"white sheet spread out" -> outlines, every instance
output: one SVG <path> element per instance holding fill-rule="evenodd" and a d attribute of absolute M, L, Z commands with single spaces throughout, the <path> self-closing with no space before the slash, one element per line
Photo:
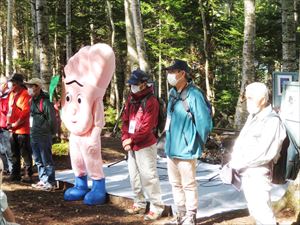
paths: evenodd
<path fill-rule="evenodd" d="M 197 218 L 206 217 L 223 212 L 247 208 L 246 203 L 242 192 L 238 192 L 230 185 L 224 185 L 217 176 L 215 177 L 219 172 L 220 165 L 213 165 L 200 162 L 197 168 L 197 177 L 199 196 L 199 205 L 197 214 Z M 112 166 L 104 165 L 104 171 L 106 178 L 106 188 L 108 193 L 113 195 L 131 198 L 133 197 L 130 185 L 126 161 L 122 161 Z M 173 211 L 177 211 L 174 206 L 171 187 L 168 181 L 166 159 L 162 158 L 158 160 L 157 166 L 162 192 L 162 198 L 166 206 L 167 205 L 171 205 Z M 283 185 L 274 185 L 271 193 L 272 201 L 277 201 L 283 196 L 287 188 L 288 184 Z M 74 184 L 74 175 L 71 169 L 66 171 L 56 172 L 56 179 L 62 181 L 72 183 Z M 92 181 L 89 179 L 89 185 L 91 188 Z"/>

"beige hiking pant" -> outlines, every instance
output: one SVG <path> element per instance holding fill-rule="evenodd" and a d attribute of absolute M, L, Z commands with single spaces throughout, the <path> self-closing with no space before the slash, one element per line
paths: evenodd
<path fill-rule="evenodd" d="M 161 197 L 161 191 L 158 174 L 157 173 L 157 151 L 156 144 L 136 151 L 128 151 L 128 167 L 130 179 L 131 186 L 134 194 L 134 201 L 137 206 L 146 208 L 146 198 L 150 203 L 150 211 L 157 213 L 161 213 L 164 208 Z"/>
<path fill-rule="evenodd" d="M 173 193 L 173 197 L 176 208 L 181 208 L 185 207 L 187 213 L 192 212 L 196 213 L 198 205 L 198 195 L 196 177 L 196 165 L 197 159 L 187 160 L 173 158 L 173 159 L 168 158 L 167 160 L 169 180 L 171 184 Z"/>

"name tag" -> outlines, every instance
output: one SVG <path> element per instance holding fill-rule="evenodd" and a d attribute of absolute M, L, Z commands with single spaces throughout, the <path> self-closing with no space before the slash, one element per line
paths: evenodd
<path fill-rule="evenodd" d="M 164 130 L 167 131 L 168 131 L 170 126 L 171 118 L 170 116 L 167 116 L 166 122 Z"/>
<path fill-rule="evenodd" d="M 129 126 L 129 130 L 128 131 L 130 134 L 134 134 L 136 125 L 136 121 L 134 120 L 130 120 Z"/>

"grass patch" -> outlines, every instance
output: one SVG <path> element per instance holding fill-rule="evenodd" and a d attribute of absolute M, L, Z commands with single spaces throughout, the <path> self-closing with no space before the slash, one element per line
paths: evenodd
<path fill-rule="evenodd" d="M 69 143 L 68 142 L 64 142 L 62 143 L 56 143 L 52 145 L 52 154 L 55 155 L 61 156 L 64 155 L 68 155 L 69 145 Z"/>

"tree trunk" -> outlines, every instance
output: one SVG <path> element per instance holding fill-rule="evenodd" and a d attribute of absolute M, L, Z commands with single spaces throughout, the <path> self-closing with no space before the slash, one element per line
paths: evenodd
<path fill-rule="evenodd" d="M 144 38 L 144 33 L 143 29 L 142 20 L 140 9 L 140 4 L 139 0 L 132 0 L 131 10 L 132 14 L 133 22 L 134 26 L 134 30 L 136 42 L 136 47 L 138 55 L 139 67 L 146 72 L 150 73 L 150 67 L 147 59 L 145 43 Z"/>
<path fill-rule="evenodd" d="M 1 16 L 0 19 L 0 76 L 3 75 L 4 75 L 3 67 L 4 65 L 4 58 L 3 43 L 3 34 L 2 25 Z"/>
<path fill-rule="evenodd" d="M 14 0 L 8 0 L 7 3 L 7 28 L 6 47 L 6 76 L 9 77 L 13 72 L 13 16 Z"/>
<path fill-rule="evenodd" d="M 246 104 L 245 97 L 245 88 L 248 84 L 253 82 L 255 77 L 254 57 L 255 51 L 255 45 L 254 45 L 256 30 L 255 6 L 255 0 L 244 0 L 244 14 L 245 18 L 244 25 L 244 34 L 243 55 L 243 59 L 242 78 L 240 92 L 236 108 L 235 117 L 235 128 L 241 129 L 245 122 L 247 118 Z"/>
<path fill-rule="evenodd" d="M 131 1 L 133 0 L 124 0 L 125 21 L 126 30 L 127 50 L 127 59 L 125 75 L 124 82 L 125 87 L 126 83 L 130 76 L 131 71 L 137 66 L 138 66 L 138 55 L 136 49 L 136 42 L 135 37 L 134 28 L 131 9 Z M 123 88 L 123 101 L 124 101 L 127 95 L 127 88 Z"/>
<path fill-rule="evenodd" d="M 159 59 L 158 66 L 158 96 L 161 97 L 162 95 L 162 53 L 161 48 L 159 48 L 159 52 L 158 61 Z M 159 38 L 158 36 L 159 40 L 157 41 L 159 41 L 159 45 L 160 47 L 162 42 L 161 35 L 161 20 L 159 17 Z"/>
<path fill-rule="evenodd" d="M 111 105 L 115 105 L 116 111 L 117 111 L 116 116 L 118 117 L 120 112 L 119 107 L 120 105 L 119 92 L 117 79 L 116 72 L 114 72 L 112 81 L 111 86 L 110 97 L 110 101 Z M 109 19 L 111 26 L 111 44 L 112 48 L 114 48 L 115 38 L 115 27 L 112 15 L 112 8 L 110 0 L 106 0 L 107 10 Z"/>
<path fill-rule="evenodd" d="M 46 90 L 48 91 L 52 73 L 51 72 L 50 67 L 51 59 L 51 55 L 49 39 L 48 20 L 48 16 L 47 1 L 45 0 L 36 0 L 36 6 L 37 24 L 38 38 L 38 42 L 40 61 L 40 77 L 44 82 L 45 91 Z"/>
<path fill-rule="evenodd" d="M 71 6 L 72 0 L 66 0 L 66 61 L 72 56 L 72 52 L 71 39 Z"/>
<path fill-rule="evenodd" d="M 129 73 L 133 70 L 136 65 L 138 65 L 138 55 L 136 49 L 136 43 L 135 38 L 134 27 L 133 23 L 131 9 L 130 11 L 131 5 L 131 0 L 126 0 L 124 1 L 125 19 L 126 32 L 127 48 L 127 61 Z M 129 78 L 128 72 L 126 78 Z"/>
<path fill-rule="evenodd" d="M 20 7 L 20 4 L 15 4 L 13 26 L 14 24 L 13 35 L 14 47 L 14 51 L 13 60 L 17 60 L 24 61 L 25 59 L 25 47 L 26 47 L 25 43 L 26 27 L 26 23 L 23 22 L 26 21 L 25 14 L 26 16 L 26 9 L 24 12 L 24 8 Z M 24 74 L 26 73 L 20 66 L 19 64 L 15 64 L 15 66 L 16 70 Z"/>
<path fill-rule="evenodd" d="M 282 71 L 290 72 L 294 72 L 297 71 L 297 66 L 296 45 L 296 22 L 294 12 L 294 5 L 295 7 L 294 1 L 297 1 L 295 0 L 281 0 L 282 8 L 282 56 L 283 58 Z"/>
<path fill-rule="evenodd" d="M 213 102 L 214 96 L 210 83 L 209 66 L 209 60 L 211 57 L 209 49 L 209 43 L 208 26 L 206 20 L 205 14 L 204 7 L 202 0 L 199 0 L 200 11 L 202 20 L 203 30 L 203 41 L 205 57 L 205 78 L 206 90 L 206 94 L 209 100 Z M 214 112 L 214 109 L 213 110 Z"/>
<path fill-rule="evenodd" d="M 55 28 L 54 29 L 54 36 L 53 45 L 54 49 L 53 62 L 54 65 L 52 71 L 53 74 L 58 74 L 59 68 L 59 58 L 60 60 L 58 48 L 59 47 L 58 40 L 58 32 L 57 25 L 58 9 L 58 4 L 59 3 L 55 4 L 55 9 L 54 24 Z"/>
<path fill-rule="evenodd" d="M 31 5 L 32 23 L 32 34 L 33 32 L 32 41 L 32 46 L 33 44 L 32 51 L 33 63 L 32 72 L 32 76 L 35 77 L 39 77 L 40 71 L 40 61 L 39 57 L 38 40 L 37 21 L 36 9 L 36 5 L 35 1 L 31 1 Z"/>
<path fill-rule="evenodd" d="M 297 69 L 296 42 L 296 25 L 297 23 L 296 18 L 297 18 L 294 14 L 297 8 L 296 0 L 282 0 L 282 49 L 283 57 L 282 62 L 283 60 L 282 70 L 288 72 L 295 72 Z M 274 204 L 274 207 L 277 213 L 278 212 L 288 207 L 292 208 L 294 211 L 297 218 L 298 218 L 296 224 L 300 224 L 300 204 L 299 206 L 300 198 L 300 174 L 299 172 L 296 179 L 293 183 L 289 185 L 288 189 L 284 197 Z"/>
<path fill-rule="evenodd" d="M 94 26 L 94 22 L 92 16 L 90 16 L 89 22 L 90 32 L 90 45 L 94 45 L 95 40 L 95 36 L 94 32 L 95 34 Z M 94 15 L 92 14 L 94 13 L 93 11 L 93 6 L 91 5 L 89 9 L 90 13 L 90 15 Z"/>

